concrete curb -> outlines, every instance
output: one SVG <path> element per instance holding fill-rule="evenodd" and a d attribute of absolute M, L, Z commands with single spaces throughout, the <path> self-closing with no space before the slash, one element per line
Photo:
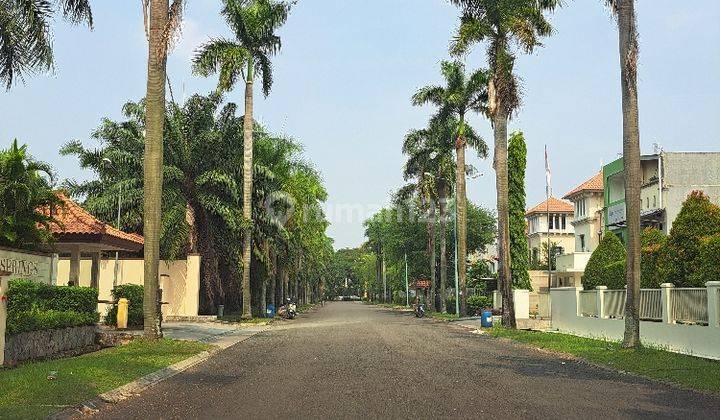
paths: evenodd
<path fill-rule="evenodd" d="M 236 340 L 219 343 L 212 348 L 196 355 L 141 377 L 117 388 L 101 394 L 94 398 L 50 416 L 47 418 L 55 420 L 73 419 L 91 415 L 99 411 L 103 406 L 114 404 L 139 394 L 143 391 L 153 386 L 209 359 L 216 354 L 236 344 L 243 342 L 256 335 L 269 329 L 270 325 L 264 325 L 264 328 L 253 331 L 249 334 L 236 336 Z"/>

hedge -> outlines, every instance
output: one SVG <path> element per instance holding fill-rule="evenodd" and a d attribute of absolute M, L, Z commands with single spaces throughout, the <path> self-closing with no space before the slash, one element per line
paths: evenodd
<path fill-rule="evenodd" d="M 593 289 L 599 285 L 604 285 L 609 288 L 613 288 L 619 284 L 619 288 L 623 288 L 625 284 L 625 276 L 617 278 L 618 270 L 616 266 L 618 262 L 626 260 L 627 254 L 623 245 L 617 236 L 612 232 L 608 230 L 604 235 L 600 243 L 591 256 L 586 267 L 582 283 L 586 289 Z"/>
<path fill-rule="evenodd" d="M 98 292 L 95 288 L 72 286 L 52 286 L 27 280 L 13 280 L 9 282 L 8 297 L 8 320 L 7 333 L 12 335 L 16 333 L 95 324 L 98 320 L 97 306 Z"/>
<path fill-rule="evenodd" d="M 695 269 L 689 280 L 691 284 L 696 285 L 696 287 L 703 287 L 707 281 L 720 281 L 720 235 L 715 235 L 703 239 L 698 256 L 695 261 Z"/>
<path fill-rule="evenodd" d="M 144 322 L 143 308 L 144 288 L 142 285 L 127 284 L 125 285 L 118 285 L 113 289 L 112 294 L 115 301 L 119 300 L 121 298 L 125 298 L 129 300 L 128 317 L 128 326 L 143 326 Z M 113 305 L 108 311 L 104 320 L 107 325 L 116 325 L 117 321 L 117 306 Z"/>
<path fill-rule="evenodd" d="M 482 312 L 483 309 L 488 308 L 492 308 L 492 300 L 490 297 L 482 295 L 474 295 L 467 298 L 468 315 L 474 315 Z"/>
<path fill-rule="evenodd" d="M 642 232 L 641 239 L 641 288 L 659 288 L 660 284 L 664 282 L 661 274 L 662 256 L 665 251 L 667 241 L 667 237 L 659 230 L 655 228 L 647 228 Z"/>

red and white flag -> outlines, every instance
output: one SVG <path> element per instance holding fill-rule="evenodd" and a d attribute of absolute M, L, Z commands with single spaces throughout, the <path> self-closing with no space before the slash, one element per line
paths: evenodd
<path fill-rule="evenodd" d="M 551 177 L 552 177 L 550 165 L 548 156 L 547 145 L 545 145 L 545 167 L 546 189 L 546 194 L 549 198 L 551 195 L 552 190 L 551 187 Z"/>

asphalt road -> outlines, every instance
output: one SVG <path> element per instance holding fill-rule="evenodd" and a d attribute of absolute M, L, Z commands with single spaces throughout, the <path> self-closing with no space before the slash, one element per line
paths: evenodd
<path fill-rule="evenodd" d="M 246 341 L 229 348 L 207 361 L 155 386 L 138 396 L 102 410 L 97 418 L 243 418 L 633 418 L 638 417 L 667 418 L 720 418 L 720 397 L 689 391 L 559 358 L 552 354 L 509 342 L 471 333 L 462 328 L 358 303 L 333 302 L 316 311 L 292 321 L 284 321 Z"/>

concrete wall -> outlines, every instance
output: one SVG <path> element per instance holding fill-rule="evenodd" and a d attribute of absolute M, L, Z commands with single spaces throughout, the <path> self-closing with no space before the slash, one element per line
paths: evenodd
<path fill-rule="evenodd" d="M 8 279 L 20 278 L 27 279 L 47 284 L 55 284 L 57 273 L 57 255 L 44 253 L 24 251 L 8 248 L 0 247 L 0 272 L 5 271 L 12 273 Z"/>
<path fill-rule="evenodd" d="M 664 152 L 663 157 L 663 185 L 664 189 L 663 198 L 663 205 L 667 210 L 667 231 L 668 233 L 687 196 L 692 190 L 702 190 L 708 195 L 713 203 L 720 205 L 720 153 Z"/>
<path fill-rule="evenodd" d="M 190 255 L 187 260 L 161 261 L 159 266 L 160 280 L 160 286 L 163 291 L 163 301 L 170 303 L 162 307 L 164 315 L 179 316 L 197 316 L 199 307 L 200 269 L 200 255 Z M 118 284 L 137 284 L 142 285 L 144 281 L 144 263 L 142 259 L 125 259 L 119 261 Z M 111 291 L 113 284 L 115 265 L 115 259 L 104 259 L 100 261 L 99 300 L 112 300 Z M 80 267 L 80 286 L 90 286 L 91 259 L 82 259 Z M 58 264 L 58 284 L 68 284 L 70 263 L 68 259 L 61 259 Z M 106 313 L 108 305 L 100 304 L 98 309 L 102 316 Z"/>
<path fill-rule="evenodd" d="M 641 335 L 641 340 L 644 344 L 658 347 L 681 353 L 714 359 L 720 359 L 720 326 L 717 319 L 717 312 L 713 312 L 715 318 L 708 326 L 675 324 L 660 322 L 641 321 L 640 331 Z M 559 288 L 551 290 L 551 309 L 552 327 L 560 332 L 586 337 L 616 341 L 623 340 L 624 326 L 624 319 L 604 319 L 578 316 L 578 294 L 581 288 Z"/>
<path fill-rule="evenodd" d="M 528 290 L 514 289 L 513 292 L 513 300 L 516 319 L 529 319 L 530 307 L 530 294 Z M 493 309 L 502 309 L 502 299 L 500 291 L 496 290 L 493 293 Z"/>

